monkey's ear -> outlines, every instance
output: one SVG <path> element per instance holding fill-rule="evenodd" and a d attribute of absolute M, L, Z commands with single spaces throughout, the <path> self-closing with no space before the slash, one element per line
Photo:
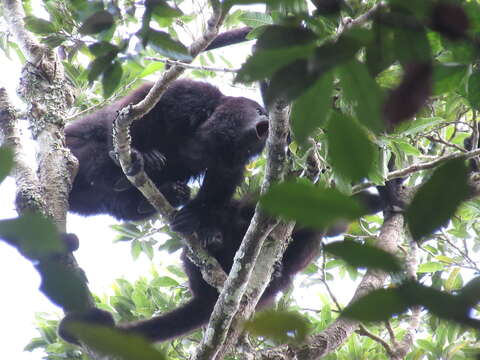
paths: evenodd
<path fill-rule="evenodd" d="M 61 338 L 66 341 L 73 344 L 80 345 L 78 340 L 69 330 L 70 324 L 77 322 L 84 322 L 98 325 L 102 325 L 111 327 L 115 327 L 115 322 L 112 315 L 109 312 L 95 308 L 93 308 L 83 312 L 73 312 L 66 315 L 61 321 L 58 327 L 58 333 Z"/>

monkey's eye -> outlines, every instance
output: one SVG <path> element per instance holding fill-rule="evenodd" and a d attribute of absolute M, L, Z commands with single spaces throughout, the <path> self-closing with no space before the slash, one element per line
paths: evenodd
<path fill-rule="evenodd" d="M 256 111 L 258 115 L 263 115 L 264 114 L 262 109 L 260 108 L 256 108 Z"/>

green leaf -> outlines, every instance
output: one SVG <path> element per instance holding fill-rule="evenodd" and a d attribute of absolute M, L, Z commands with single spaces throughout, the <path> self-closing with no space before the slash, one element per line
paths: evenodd
<path fill-rule="evenodd" d="M 175 287 L 180 285 L 176 280 L 170 277 L 166 276 L 162 276 L 157 278 L 152 281 L 152 286 L 157 287 Z"/>
<path fill-rule="evenodd" d="M 315 228 L 324 229 L 336 221 L 341 220 L 351 220 L 362 216 L 365 212 L 361 205 L 354 199 L 341 193 L 334 189 L 319 188 L 307 183 L 291 183 L 274 184 L 269 190 L 260 200 L 261 205 L 272 214 L 295 220 L 307 226 Z"/>
<path fill-rule="evenodd" d="M 420 273 L 432 273 L 434 272 L 443 270 L 445 267 L 445 265 L 441 263 L 437 262 L 427 262 L 419 265 L 417 272 Z"/>
<path fill-rule="evenodd" d="M 409 303 L 403 299 L 398 289 L 377 289 L 362 297 L 343 310 L 342 315 L 343 316 L 361 321 L 381 321 L 389 319 L 393 315 L 403 313 L 408 309 Z"/>
<path fill-rule="evenodd" d="M 305 143 L 308 137 L 312 135 L 313 131 L 324 124 L 331 106 L 332 101 L 333 81 L 333 74 L 329 72 L 320 77 L 315 84 L 293 102 L 291 118 L 293 132 L 298 143 Z"/>
<path fill-rule="evenodd" d="M 2 182 L 11 171 L 14 165 L 13 152 L 9 147 L 3 146 L 4 147 L 0 147 L 0 183 Z"/>
<path fill-rule="evenodd" d="M 402 123 L 397 127 L 395 129 L 395 133 L 405 135 L 414 135 L 419 133 L 429 128 L 432 128 L 440 123 L 444 122 L 444 119 L 440 117 L 433 117 L 429 118 L 417 118 L 413 121 Z"/>
<path fill-rule="evenodd" d="M 88 69 L 88 79 L 89 83 L 91 83 L 95 80 L 104 72 L 110 67 L 117 54 L 118 53 L 114 52 L 97 58 L 90 63 Z"/>
<path fill-rule="evenodd" d="M 327 131 L 328 148 L 330 161 L 333 168 L 340 174 L 353 182 L 356 182 L 368 177 L 369 173 L 373 170 L 375 150 L 373 144 L 368 138 L 364 130 L 350 118 L 338 112 L 334 112 L 329 120 Z"/>
<path fill-rule="evenodd" d="M 270 310 L 257 313 L 253 319 L 246 322 L 245 329 L 255 336 L 261 336 L 271 339 L 278 344 L 292 343 L 293 342 L 300 343 L 304 341 L 311 330 L 310 322 L 304 317 L 298 313 L 287 311 L 274 311 Z"/>
<path fill-rule="evenodd" d="M 471 191 L 467 183 L 468 170 L 463 159 L 455 159 L 447 162 L 436 169 L 431 177 L 417 192 L 406 212 L 406 217 L 408 225 L 414 239 L 419 240 L 424 236 L 431 233 L 440 227 L 446 225 L 448 221 L 453 215 L 460 204 L 467 199 Z"/>
<path fill-rule="evenodd" d="M 85 283 L 83 274 L 73 269 L 72 267 L 54 260 L 52 261 L 41 261 L 36 267 L 42 277 L 40 289 L 50 300 L 64 309 L 70 311 L 81 311 L 85 310 L 89 303 L 90 295 Z"/>
<path fill-rule="evenodd" d="M 26 16 L 24 19 L 26 29 L 34 33 L 40 34 L 44 35 L 56 32 L 57 30 L 54 24 L 49 21 L 39 18 L 32 16 Z"/>
<path fill-rule="evenodd" d="M 381 90 L 369 73 L 365 65 L 355 60 L 342 65 L 339 69 L 340 84 L 342 88 L 343 93 L 347 100 L 353 104 L 355 113 L 360 123 L 361 123 L 374 132 L 379 133 L 384 127 L 381 114 L 382 96 Z"/>
<path fill-rule="evenodd" d="M 79 32 L 84 35 L 88 35 L 95 34 L 108 29 L 114 24 L 114 19 L 112 15 L 106 10 L 98 11 L 86 19 L 80 28 Z"/>
<path fill-rule="evenodd" d="M 272 19 L 269 15 L 262 12 L 259 12 L 245 11 L 237 18 L 246 25 L 255 28 L 261 26 L 268 25 L 272 24 Z"/>
<path fill-rule="evenodd" d="M 171 18 L 178 17 L 183 15 L 183 13 L 180 9 L 171 7 L 163 0 L 151 0 L 147 2 L 146 3 L 147 7 L 152 9 L 154 15 L 155 15 L 162 18 Z"/>
<path fill-rule="evenodd" d="M 293 46 L 307 45 L 312 43 L 317 40 L 317 36 L 310 30 L 306 28 L 289 26 L 275 25 L 271 25 L 266 27 L 262 34 L 258 38 L 256 46 L 262 50 L 269 50 L 281 48 L 287 48 Z"/>
<path fill-rule="evenodd" d="M 152 29 L 149 29 L 147 35 L 148 43 L 152 48 L 154 50 L 164 56 L 176 60 L 186 62 L 190 62 L 192 58 L 187 49 L 183 44 L 178 41 L 173 39 L 169 34 L 165 32 Z"/>
<path fill-rule="evenodd" d="M 314 46 L 310 44 L 303 46 L 293 46 L 284 49 L 260 50 L 248 58 L 237 74 L 235 81 L 246 83 L 261 80 L 270 76 L 280 69 L 295 61 L 295 60 L 307 58 L 313 54 Z"/>
<path fill-rule="evenodd" d="M 455 64 L 435 64 L 433 70 L 433 95 L 440 95 L 444 93 L 450 92 L 454 93 L 462 82 L 462 81 L 466 74 L 467 66 L 463 65 Z"/>
<path fill-rule="evenodd" d="M 43 216 L 38 214 L 26 214 L 14 219 L 0 220 L 0 236 L 9 243 L 14 246 L 26 257 L 31 260 L 41 259 L 52 254 L 65 252 L 65 245 L 60 239 L 54 224 Z"/>
<path fill-rule="evenodd" d="M 411 63 L 427 63 L 431 62 L 431 51 L 429 42 L 424 29 L 420 24 L 417 29 L 409 29 L 405 27 L 395 27 L 394 30 L 395 33 L 394 38 L 394 48 L 396 51 L 396 57 L 404 67 Z"/>
<path fill-rule="evenodd" d="M 107 98 L 111 96 L 117 88 L 120 83 L 122 76 L 123 71 L 122 67 L 118 61 L 116 61 L 104 71 L 102 79 L 103 93 L 104 98 Z"/>
<path fill-rule="evenodd" d="M 99 57 L 104 56 L 110 53 L 118 53 L 120 49 L 117 46 L 105 41 L 100 41 L 93 44 L 88 46 L 88 47 L 90 51 L 95 57 Z"/>
<path fill-rule="evenodd" d="M 150 342 L 138 335 L 130 335 L 120 330 L 104 326 L 90 324 L 82 322 L 72 322 L 68 324 L 68 331 L 75 335 L 80 341 L 101 354 L 110 355 L 122 360 L 161 360 L 166 359 L 165 354 L 154 349 Z"/>
<path fill-rule="evenodd" d="M 357 267 L 363 267 L 380 269 L 389 272 L 399 272 L 401 268 L 396 257 L 385 251 L 370 245 L 363 245 L 353 241 L 336 241 L 328 244 L 324 246 L 324 250 L 342 259 L 352 266 Z"/>
<path fill-rule="evenodd" d="M 480 110 L 480 71 L 477 70 L 472 73 L 468 79 L 467 88 L 467 97 L 470 104 L 475 110 Z"/>
<path fill-rule="evenodd" d="M 372 26 L 372 30 L 374 39 L 366 48 L 365 61 L 370 74 L 375 76 L 392 65 L 395 60 L 395 50 L 393 44 L 393 32 L 391 27 L 384 26 L 375 21 Z"/>

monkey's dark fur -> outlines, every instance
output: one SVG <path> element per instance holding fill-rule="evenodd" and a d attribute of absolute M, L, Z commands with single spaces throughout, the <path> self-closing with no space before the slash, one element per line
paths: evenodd
<path fill-rule="evenodd" d="M 218 292 L 204 280 L 198 267 L 189 260 L 184 251 L 182 258 L 183 263 L 193 297 L 185 304 L 170 312 L 150 319 L 128 324 L 120 324 L 119 328 L 132 333 L 137 333 L 153 341 L 162 341 L 185 334 L 207 323 L 218 297 Z M 229 204 L 222 208 L 218 208 L 210 214 L 215 218 L 214 225 L 219 231 L 223 239 L 215 246 L 207 244 L 207 250 L 220 264 L 228 274 L 233 264 L 234 256 L 241 244 L 254 212 L 254 206 L 248 201 L 231 200 Z M 276 271 L 258 304 L 259 308 L 271 303 L 274 299 L 276 294 L 289 286 L 295 275 L 306 267 L 319 253 L 321 237 L 325 232 L 296 228 L 292 235 L 292 240 L 282 258 L 281 265 Z M 69 314 L 61 323 L 59 327 L 59 333 L 61 337 L 70 342 L 76 343 L 76 339 L 65 329 L 70 321 L 79 320 L 113 326 L 115 322 L 109 313 L 98 309 L 93 309 L 84 314 Z M 379 196 L 364 192 L 356 196 L 360 202 L 364 203 L 368 213 L 374 213 L 386 207 Z M 325 235 L 334 236 L 345 231 L 346 226 L 336 226 Z"/>
<path fill-rule="evenodd" d="M 195 231 L 201 225 L 209 226 L 203 222 L 211 218 L 208 214 L 209 210 L 228 203 L 237 185 L 241 183 L 245 164 L 263 149 L 268 129 L 268 123 L 265 110 L 256 102 L 242 97 L 231 97 L 223 95 L 217 88 L 207 83 L 189 80 L 178 80 L 173 82 L 154 108 L 143 118 L 133 123 L 131 130 L 134 153 L 134 167 L 144 166 L 147 173 L 174 206 L 185 204 L 172 223 L 173 230 L 187 233 Z M 129 104 L 141 102 L 153 84 L 145 84 L 118 101 L 67 126 L 65 131 L 67 145 L 79 161 L 80 166 L 69 197 L 71 211 L 85 215 L 106 213 L 123 220 L 140 220 L 152 215 L 155 211 L 136 188 L 130 186 L 121 169 L 109 156 L 112 146 L 112 124 L 118 110 Z M 188 179 L 206 173 L 197 196 L 187 203 L 189 196 Z"/>

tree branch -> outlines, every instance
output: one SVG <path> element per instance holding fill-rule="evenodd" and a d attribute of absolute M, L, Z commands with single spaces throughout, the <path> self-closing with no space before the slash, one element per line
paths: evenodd
<path fill-rule="evenodd" d="M 223 72 L 236 73 L 241 69 L 221 68 L 196 65 L 194 65 L 178 61 L 167 59 L 155 57 L 145 57 L 145 60 L 160 62 L 164 63 L 168 65 L 174 65 L 185 68 L 186 69 L 191 69 L 207 71 L 218 72 Z"/>
<path fill-rule="evenodd" d="M 201 344 L 197 349 L 194 359 L 198 360 L 203 359 L 213 360 L 222 358 L 230 345 L 236 342 L 241 322 L 252 314 L 258 301 L 269 281 L 273 270 L 273 264 L 280 255 L 286 237 L 292 229 L 292 224 L 282 224 L 277 230 L 283 232 L 282 236 L 272 236 L 275 240 L 267 246 L 263 246 L 266 238 L 278 221 L 267 215 L 257 205 L 255 214 L 245 235 L 242 244 L 236 254 L 230 274 L 216 304 Z M 282 180 L 286 171 L 286 156 L 289 110 L 286 103 L 278 102 L 269 110 L 270 118 L 269 133 L 267 141 L 267 164 L 261 192 L 265 193 L 272 184 Z M 250 285 L 250 279 L 256 279 Z"/>

